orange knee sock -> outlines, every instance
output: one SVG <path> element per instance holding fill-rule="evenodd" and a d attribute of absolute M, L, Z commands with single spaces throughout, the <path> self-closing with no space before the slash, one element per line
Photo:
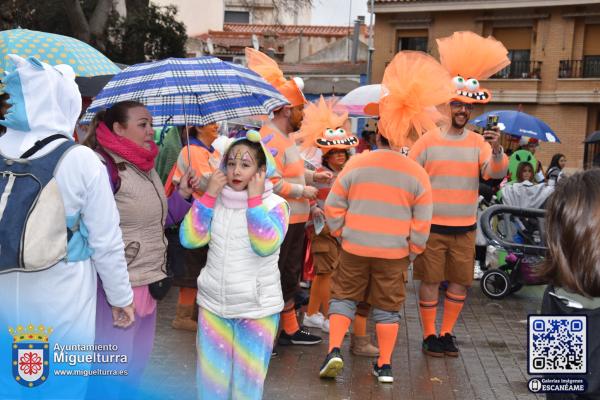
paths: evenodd
<path fill-rule="evenodd" d="M 282 328 L 288 335 L 292 335 L 300 329 L 298 323 L 294 305 L 293 303 L 290 308 L 289 306 L 283 310 L 280 315 L 281 319 L 281 324 Z"/>
<path fill-rule="evenodd" d="M 435 324 L 436 316 L 438 301 L 419 301 L 419 310 L 421 318 L 423 329 L 423 338 L 426 338 L 431 335 L 436 335 L 436 331 Z"/>
<path fill-rule="evenodd" d="M 377 362 L 379 367 L 383 366 L 385 364 L 391 364 L 391 358 L 392 354 L 396 341 L 399 327 L 399 323 L 391 323 L 385 324 L 381 323 L 377 323 L 376 328 L 377 338 L 379 346 L 380 354 Z"/>
<path fill-rule="evenodd" d="M 196 301 L 197 289 L 193 288 L 189 288 L 181 287 L 179 291 L 178 304 L 183 305 L 194 305 Z"/>
<path fill-rule="evenodd" d="M 329 319 L 330 323 L 329 344 L 329 353 L 334 348 L 340 348 L 343 341 L 345 335 L 351 323 L 350 318 L 340 314 L 332 314 Z"/>
<path fill-rule="evenodd" d="M 320 292 L 321 306 L 321 310 L 326 319 L 328 318 L 329 308 L 330 292 L 330 288 L 331 274 L 329 273 L 320 275 L 321 279 Z"/>
<path fill-rule="evenodd" d="M 456 294 L 446 291 L 446 295 L 444 303 L 444 309 L 442 325 L 440 332 L 440 335 L 444 335 L 447 333 L 452 333 L 454 327 L 460 313 L 463 307 L 466 295 L 462 295 Z"/>
<path fill-rule="evenodd" d="M 316 275 L 312 282 L 310 292 L 310 296 L 308 305 L 307 310 L 307 315 L 312 315 L 318 312 L 322 302 L 321 293 L 322 293 L 321 289 L 322 283 L 323 285 L 322 275 Z"/>
<path fill-rule="evenodd" d="M 366 336 L 367 321 L 367 317 L 356 314 L 355 317 L 353 324 L 353 334 L 356 336 Z"/>

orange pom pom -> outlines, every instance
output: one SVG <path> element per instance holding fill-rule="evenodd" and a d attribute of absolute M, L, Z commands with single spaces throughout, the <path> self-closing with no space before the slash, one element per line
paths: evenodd
<path fill-rule="evenodd" d="M 436 123 L 445 118 L 435 107 L 450 101 L 454 95 L 454 87 L 449 73 L 432 57 L 422 52 L 408 51 L 402 51 L 397 54 L 385 70 L 382 85 L 382 95 L 379 105 L 379 112 L 380 116 L 379 129 L 380 133 L 389 140 L 394 147 L 409 146 L 426 131 L 436 129 Z"/>
<path fill-rule="evenodd" d="M 459 75 L 465 79 L 474 78 L 479 80 L 486 79 L 510 64 L 510 61 L 507 56 L 508 51 L 502 43 L 492 37 L 485 38 L 472 32 L 466 31 L 462 31 L 445 38 L 437 39 L 440 56 L 440 62 L 450 73 L 452 77 Z"/>

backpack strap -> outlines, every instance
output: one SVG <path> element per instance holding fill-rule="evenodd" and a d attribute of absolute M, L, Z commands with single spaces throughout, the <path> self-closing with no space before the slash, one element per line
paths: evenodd
<path fill-rule="evenodd" d="M 41 149 L 45 146 L 53 141 L 60 139 L 64 139 L 71 140 L 64 135 L 60 134 L 54 134 L 43 139 L 35 142 L 34 146 L 33 146 L 22 154 L 19 158 L 24 159 L 30 157 Z"/>

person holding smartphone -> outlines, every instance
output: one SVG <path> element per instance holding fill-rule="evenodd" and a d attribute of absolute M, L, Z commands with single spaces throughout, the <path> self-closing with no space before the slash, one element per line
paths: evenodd
<path fill-rule="evenodd" d="M 508 160 L 499 142 L 500 132 L 498 126 L 490 126 L 480 135 L 466 128 L 475 103 L 488 103 L 492 97 L 490 91 L 479 86 L 478 80 L 487 78 L 508 64 L 507 50 L 501 43 L 492 38 L 484 38 L 471 32 L 455 32 L 452 36 L 438 40 L 441 64 L 451 73 L 456 92 L 450 104 L 450 125 L 427 132 L 410 149 L 409 156 L 425 168 L 430 178 L 433 196 L 433 212 L 431 231 L 425 251 L 414 262 L 413 279 L 421 281 L 419 292 L 419 306 L 423 329 L 422 351 L 432 357 L 458 356 L 453 330 L 466 298 L 467 288 L 471 286 L 474 276 L 474 264 L 479 181 L 480 175 L 484 180 L 502 178 L 506 175 Z M 438 336 L 435 325 L 440 285 L 444 280 L 449 282 L 445 295 L 441 328 Z M 469 61 L 474 56 L 486 62 L 474 63 Z"/>

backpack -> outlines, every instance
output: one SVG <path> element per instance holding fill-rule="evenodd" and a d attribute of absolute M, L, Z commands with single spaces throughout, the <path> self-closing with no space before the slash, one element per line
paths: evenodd
<path fill-rule="evenodd" d="M 68 258 L 68 244 L 77 228 L 69 229 L 62 196 L 55 175 L 61 161 L 67 152 L 77 145 L 70 139 L 62 143 L 49 153 L 36 159 L 28 159 L 35 153 L 49 143 L 58 139 L 69 139 L 64 136 L 56 134 L 39 141 L 17 159 L 12 159 L 0 154 L 0 274 L 15 271 L 23 271 L 32 272 L 47 269 Z M 75 220 L 71 225 L 79 227 L 79 221 Z"/>

